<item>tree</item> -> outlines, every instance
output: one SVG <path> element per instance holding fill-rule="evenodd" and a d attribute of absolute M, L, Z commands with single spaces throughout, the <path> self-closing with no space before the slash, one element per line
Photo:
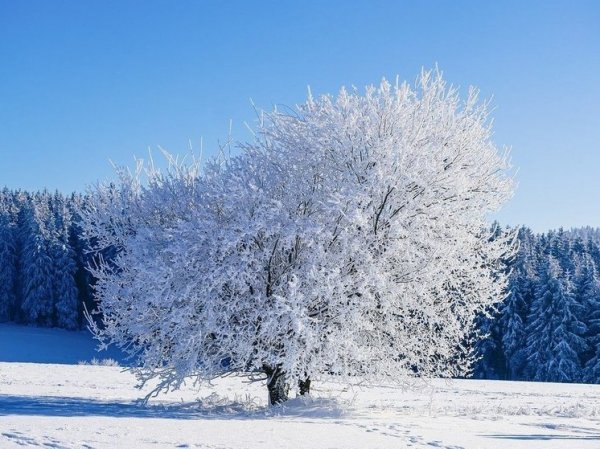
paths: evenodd
<path fill-rule="evenodd" d="M 20 284 L 22 291 L 21 313 L 24 321 L 45 326 L 52 326 L 54 322 L 54 294 L 52 286 L 53 265 L 49 250 L 50 231 L 46 228 L 50 217 L 47 199 L 44 194 L 39 194 L 23 209 L 22 240 L 23 247 L 21 252 L 20 269 Z"/>
<path fill-rule="evenodd" d="M 438 375 L 453 376 L 470 369 L 468 342 L 475 316 L 502 297 L 506 277 L 498 271 L 499 261 L 511 251 L 512 235 L 491 239 L 486 217 L 511 196 L 512 182 L 506 174 L 507 154 L 499 154 L 491 140 L 485 105 L 479 105 L 474 89 L 463 103 L 455 88 L 448 88 L 438 72 L 424 72 L 415 90 L 407 84 L 392 86 L 384 80 L 378 87 L 369 87 L 364 94 L 342 90 L 337 97 L 310 98 L 293 112 L 275 111 L 261 116 L 254 142 L 241 145 L 242 155 L 210 161 L 201 171 L 197 162 L 186 164 L 174 160 L 166 173 L 141 165 L 132 173 L 120 170 L 120 183 L 98 186 L 82 214 L 86 236 L 94 241 L 96 251 L 114 250 L 117 256 L 110 262 L 99 261 L 93 269 L 103 326 L 92 326 L 99 339 L 123 347 L 141 362 L 136 370 L 142 382 L 158 377 L 157 391 L 178 387 L 185 378 L 208 379 L 230 372 L 266 373 L 271 403 L 285 401 L 289 387 L 300 383 L 305 392 L 311 380 L 330 373 L 347 380 L 360 376 L 368 380 Z"/>
<path fill-rule="evenodd" d="M 526 324 L 528 313 L 528 308 L 533 296 L 534 272 L 534 265 L 535 253 L 534 238 L 531 231 L 525 228 L 519 228 L 519 249 L 511 265 L 512 270 L 509 276 L 508 287 L 508 294 L 502 305 L 502 311 L 500 320 L 502 344 L 506 363 L 506 379 L 515 380 L 521 378 L 526 361 L 525 351 L 526 331 Z"/>
<path fill-rule="evenodd" d="M 50 251 L 53 263 L 53 273 L 52 277 L 53 287 L 53 295 L 55 299 L 54 307 L 57 326 L 68 329 L 76 329 L 79 325 L 79 295 L 75 278 L 77 271 L 76 257 L 75 252 L 70 243 L 71 216 L 64 199 L 61 195 L 56 194 L 53 199 L 54 206 L 56 234 L 51 242 Z"/>
<path fill-rule="evenodd" d="M 587 353 L 584 353 L 582 363 L 584 364 L 583 381 L 595 383 L 600 379 L 600 279 L 595 265 L 591 256 L 585 253 L 582 257 L 578 258 L 578 270 L 575 277 L 576 287 L 576 291 L 581 308 L 582 313 L 581 320 L 586 326 L 586 332 L 584 336 L 588 347 Z"/>
<path fill-rule="evenodd" d="M 508 293 L 503 301 L 487 310 L 476 318 L 475 324 L 477 331 L 483 336 L 474 344 L 474 351 L 478 358 L 477 362 L 474 366 L 472 375 L 476 378 L 491 379 L 506 379 L 509 374 L 508 363 L 508 356 L 506 348 L 505 329 L 506 317 L 511 311 L 511 307 L 514 302 L 513 292 L 514 288 L 515 273 L 508 268 L 514 264 L 514 260 L 502 260 L 502 270 L 506 273 L 512 273 L 508 277 L 507 289 Z M 502 237 L 503 232 L 498 222 L 493 222 L 491 238 Z M 517 258 L 522 252 L 522 244 L 518 252 L 512 259 Z M 515 235 L 520 238 L 521 232 Z"/>
<path fill-rule="evenodd" d="M 0 321 L 8 321 L 12 316 L 16 300 L 16 249 L 15 244 L 16 236 L 15 227 L 11 220 L 9 213 L 9 205 L 4 195 L 0 199 Z"/>
<path fill-rule="evenodd" d="M 472 377 L 482 379 L 503 379 L 507 376 L 506 369 L 505 351 L 502 345 L 503 341 L 503 336 L 500 327 L 500 312 L 496 310 L 492 310 L 486 314 L 482 314 L 476 318 L 476 330 L 483 336 L 474 344 L 474 351 L 478 357 L 478 362 L 474 365 Z"/>
<path fill-rule="evenodd" d="M 531 379 L 538 381 L 573 382 L 579 380 L 581 376 L 581 369 L 579 357 L 588 347 L 582 336 L 586 330 L 585 324 L 579 320 L 581 305 L 575 301 L 572 284 L 569 273 L 563 272 L 558 262 L 552 255 L 549 254 L 540 271 L 540 276 L 536 289 L 536 295 L 531 307 L 529 322 L 527 329 L 527 368 Z"/>

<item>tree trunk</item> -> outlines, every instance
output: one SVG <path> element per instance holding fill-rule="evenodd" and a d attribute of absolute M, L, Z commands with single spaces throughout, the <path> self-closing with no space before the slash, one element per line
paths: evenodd
<path fill-rule="evenodd" d="M 284 373 L 279 366 L 274 369 L 265 365 L 263 368 L 268 377 L 267 381 L 267 385 L 269 396 L 269 405 L 275 405 L 280 404 L 288 400 L 289 386 L 286 381 L 285 373 Z"/>
<path fill-rule="evenodd" d="M 306 395 L 310 394 L 310 389 L 311 381 L 309 377 L 308 377 L 304 380 L 300 380 L 299 383 L 299 389 L 300 395 Z"/>

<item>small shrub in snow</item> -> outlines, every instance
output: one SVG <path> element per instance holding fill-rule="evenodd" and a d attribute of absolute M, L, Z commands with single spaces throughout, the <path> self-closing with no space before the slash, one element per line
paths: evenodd
<path fill-rule="evenodd" d="M 93 357 L 89 362 L 87 361 L 80 361 L 79 360 L 78 365 L 86 365 L 101 366 L 120 367 L 119 363 L 115 360 L 111 358 L 100 359 Z"/>

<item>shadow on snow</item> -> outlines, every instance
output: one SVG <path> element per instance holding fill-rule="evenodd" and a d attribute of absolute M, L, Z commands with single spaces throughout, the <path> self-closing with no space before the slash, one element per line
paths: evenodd
<path fill-rule="evenodd" d="M 561 424 L 551 423 L 541 423 L 539 424 L 529 424 L 529 426 L 557 431 L 561 431 L 566 433 L 537 434 L 539 433 L 511 434 L 491 434 L 483 435 L 489 438 L 516 440 L 540 440 L 544 441 L 557 440 L 600 440 L 600 432 L 595 428 Z"/>
<path fill-rule="evenodd" d="M 486 434 L 485 437 L 498 439 L 521 440 L 540 440 L 544 441 L 555 440 L 600 440 L 600 434 L 592 435 L 579 435 L 557 434 Z"/>
<path fill-rule="evenodd" d="M 327 419 L 340 418 L 344 413 L 337 401 L 332 399 L 311 399 L 297 398 L 275 407 L 260 406 L 250 400 L 238 402 L 220 398 L 214 395 L 194 402 L 171 403 L 152 403 L 145 405 L 138 401 L 127 402 L 105 401 L 89 398 L 80 398 L 53 396 L 32 396 L 0 395 L 0 416 L 12 415 L 31 416 L 53 416 L 70 417 L 95 416 L 129 418 L 195 419 L 264 419 L 272 417 L 294 417 Z"/>
<path fill-rule="evenodd" d="M 529 424 L 529 426 L 558 431 L 569 432 L 559 434 L 555 433 L 549 434 L 539 434 L 535 433 L 529 434 L 489 434 L 484 436 L 491 438 L 517 440 L 600 440 L 600 431 L 596 428 L 578 426 L 552 423 L 543 423 L 539 424 Z"/>

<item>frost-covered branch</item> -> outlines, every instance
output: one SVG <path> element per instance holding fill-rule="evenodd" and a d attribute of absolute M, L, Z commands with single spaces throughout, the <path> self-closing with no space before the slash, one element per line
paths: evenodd
<path fill-rule="evenodd" d="M 496 263 L 511 251 L 511 236 L 491 236 L 486 218 L 511 196 L 512 180 L 507 174 L 507 154 L 499 153 L 491 140 L 485 105 L 478 105 L 475 90 L 462 102 L 456 89 L 448 88 L 438 72 L 424 72 L 415 89 L 407 84 L 392 87 L 386 80 L 364 92 L 342 90 L 337 97 L 311 98 L 294 111 L 265 113 L 255 132 L 257 140 L 241 145 L 243 154 L 208 163 L 201 172 L 196 165 L 174 163 L 165 174 L 152 170 L 121 174 L 120 185 L 98 187 L 84 216 L 86 232 L 97 240 L 97 250 L 111 246 L 119 253 L 111 265 L 102 262 L 94 270 L 105 327 L 94 331 L 108 341 L 123 346 L 142 363 L 137 372 L 142 380 L 160 378 L 159 389 L 176 387 L 187 377 L 209 379 L 231 372 L 265 372 L 274 386 L 281 376 L 289 386 L 330 373 L 349 380 L 358 375 L 373 380 L 389 376 L 453 376 L 469 370 L 468 341 L 472 334 L 474 316 L 503 297 L 505 280 Z"/>

